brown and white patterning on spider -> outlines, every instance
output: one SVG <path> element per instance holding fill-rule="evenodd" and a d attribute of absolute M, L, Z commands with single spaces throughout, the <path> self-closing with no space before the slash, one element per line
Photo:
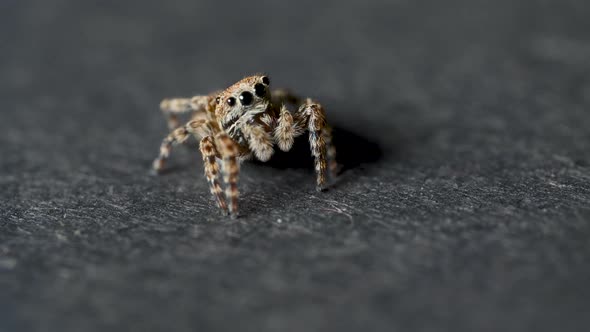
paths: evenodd
<path fill-rule="evenodd" d="M 236 218 L 238 210 L 237 206 L 238 192 L 237 184 L 240 163 L 253 157 L 261 161 L 268 161 L 273 154 L 275 144 L 283 151 L 289 151 L 293 145 L 294 138 L 308 131 L 311 153 L 315 160 L 315 169 L 317 176 L 316 187 L 319 192 L 326 188 L 326 173 L 335 178 L 337 166 L 330 128 L 327 124 L 323 107 L 309 98 L 302 102 L 300 98 L 284 90 L 269 91 L 270 79 L 262 74 L 244 78 L 223 91 L 218 91 L 208 95 L 200 95 L 189 98 L 180 98 L 166 99 L 161 102 L 160 108 L 167 118 L 171 133 L 165 137 L 161 145 L 159 156 L 153 161 L 153 168 L 156 173 L 161 172 L 174 144 L 185 143 L 190 136 L 200 139 L 200 150 L 203 158 L 205 175 L 209 183 L 210 189 L 219 207 L 224 215 L 230 214 Z M 178 115 L 191 112 L 191 120 L 182 126 L 179 124 Z M 296 111 L 292 113 L 287 108 L 287 104 L 300 105 Z M 220 174 L 226 188 L 224 196 L 220 183 Z"/>

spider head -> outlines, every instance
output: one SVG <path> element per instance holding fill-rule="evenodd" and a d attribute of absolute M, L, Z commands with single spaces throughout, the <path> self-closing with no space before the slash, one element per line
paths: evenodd
<path fill-rule="evenodd" d="M 244 116 L 249 118 L 266 111 L 270 104 L 270 91 L 269 89 L 270 81 L 268 77 L 264 75 L 256 75 L 245 78 L 234 84 L 225 90 L 216 97 L 216 106 L 215 113 L 220 122 L 221 126 L 226 130 L 238 120 Z"/>

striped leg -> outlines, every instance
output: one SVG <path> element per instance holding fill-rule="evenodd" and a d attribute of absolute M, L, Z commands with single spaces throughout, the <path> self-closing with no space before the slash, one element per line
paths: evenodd
<path fill-rule="evenodd" d="M 178 98 L 164 99 L 160 104 L 160 108 L 167 120 L 169 130 L 177 129 L 180 125 L 178 121 L 178 115 L 190 112 L 191 111 L 202 111 L 206 110 L 212 99 L 208 96 L 196 96 L 191 98 Z"/>
<path fill-rule="evenodd" d="M 326 124 L 324 111 L 320 104 L 315 103 L 309 99 L 304 103 L 295 114 L 295 122 L 297 127 L 305 129 L 306 125 L 309 132 L 309 140 L 312 154 L 315 159 L 315 170 L 317 175 L 316 188 L 319 192 L 325 189 L 326 181 L 327 158 L 326 155 L 326 143 L 324 131 Z"/>
<path fill-rule="evenodd" d="M 221 133 L 216 136 L 216 146 L 221 155 L 223 163 L 222 169 L 224 182 L 226 186 L 226 197 L 229 201 L 229 210 L 232 218 L 237 217 L 238 201 L 238 191 L 237 184 L 239 172 L 239 164 L 237 159 L 238 155 L 238 148 L 235 142 L 225 133 Z"/>
<path fill-rule="evenodd" d="M 223 215 L 228 215 L 228 210 L 226 202 L 223 196 L 222 190 L 218 180 L 219 168 L 216 159 L 219 154 L 215 146 L 214 140 L 212 136 L 206 136 L 200 142 L 200 149 L 204 163 L 204 172 L 209 184 L 211 193 L 216 200 L 218 206 L 221 210 Z"/>
<path fill-rule="evenodd" d="M 200 119 L 190 121 L 184 126 L 175 129 L 168 135 L 164 139 L 161 144 L 160 149 L 159 156 L 154 160 L 153 165 L 153 170 L 156 174 L 160 172 L 163 168 L 167 159 L 168 159 L 173 145 L 184 142 L 188 139 L 190 134 L 197 135 L 198 132 L 204 130 L 208 123 L 206 120 Z"/>
<path fill-rule="evenodd" d="M 322 135 L 326 144 L 327 154 L 327 158 L 329 175 L 333 181 L 336 177 L 338 170 L 339 166 L 336 160 L 336 151 L 334 146 L 332 142 L 332 128 L 329 126 L 327 124 L 322 132 Z"/>

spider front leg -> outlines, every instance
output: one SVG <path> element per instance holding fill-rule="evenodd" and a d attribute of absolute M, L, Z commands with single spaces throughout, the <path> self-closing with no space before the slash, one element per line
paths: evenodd
<path fill-rule="evenodd" d="M 274 137 L 277 144 L 279 148 L 283 151 L 288 151 L 292 148 L 294 141 L 295 136 L 298 136 L 302 130 L 298 133 L 295 130 L 293 117 L 284 105 L 281 108 L 277 124 L 274 130 Z"/>
<path fill-rule="evenodd" d="M 223 163 L 222 169 L 223 173 L 223 177 L 226 187 L 226 197 L 229 201 L 229 210 L 232 218 L 237 217 L 238 199 L 238 191 L 237 184 L 239 172 L 239 164 L 237 159 L 239 152 L 237 144 L 225 133 L 219 133 L 215 139 L 217 148 L 221 155 Z"/>
<path fill-rule="evenodd" d="M 190 112 L 191 111 L 197 112 L 201 111 L 205 111 L 211 102 L 211 98 L 208 96 L 195 96 L 191 98 L 178 98 L 164 99 L 160 104 L 160 108 L 162 112 L 165 116 L 167 120 L 168 128 L 172 130 L 179 127 L 180 125 L 178 121 L 178 115 Z"/>
<path fill-rule="evenodd" d="M 309 132 L 309 140 L 312 154 L 315 160 L 315 170 L 317 175 L 316 188 L 319 191 L 324 190 L 326 185 L 326 172 L 328 160 L 327 155 L 328 150 L 330 155 L 335 156 L 335 150 L 331 147 L 326 147 L 329 141 L 331 146 L 331 134 L 326 123 L 324 110 L 320 104 L 314 103 L 311 99 L 307 99 L 306 103 L 301 106 L 294 116 L 295 131 L 304 131 L 306 128 Z"/>
<path fill-rule="evenodd" d="M 258 160 L 265 162 L 269 160 L 274 153 L 272 135 L 263 126 L 251 124 L 240 127 L 242 131 L 246 137 L 250 148 Z"/>
<path fill-rule="evenodd" d="M 189 121 L 186 125 L 175 129 L 168 135 L 164 139 L 161 144 L 159 154 L 152 164 L 153 170 L 157 175 L 163 168 L 167 159 L 168 159 L 173 146 L 177 144 L 185 142 L 189 138 L 191 134 L 197 136 L 200 131 L 204 130 L 208 131 L 208 121 L 203 119 Z"/>
<path fill-rule="evenodd" d="M 211 193 L 216 200 L 218 206 L 221 210 L 223 215 L 228 215 L 228 208 L 225 199 L 224 199 L 222 190 L 218 180 L 219 168 L 216 159 L 220 154 L 215 146 L 214 138 L 211 136 L 206 136 L 200 142 L 200 150 L 203 158 L 205 175 L 208 181 Z"/>

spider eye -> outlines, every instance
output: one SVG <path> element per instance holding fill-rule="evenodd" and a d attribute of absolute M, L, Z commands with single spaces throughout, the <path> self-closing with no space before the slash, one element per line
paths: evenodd
<path fill-rule="evenodd" d="M 217 105 L 218 104 L 220 103 L 220 97 L 218 97 L 220 96 L 216 97 L 215 101 Z"/>
<path fill-rule="evenodd" d="M 229 97 L 226 102 L 228 102 L 226 103 L 230 106 L 234 106 L 236 102 L 236 99 L 233 97 Z"/>
<path fill-rule="evenodd" d="M 257 83 L 254 87 L 256 96 L 261 97 L 263 97 L 266 93 L 266 88 L 263 84 L 259 83 Z"/>
<path fill-rule="evenodd" d="M 242 105 L 246 106 L 251 104 L 253 99 L 253 95 L 249 92 L 245 91 L 240 94 L 239 98 Z"/>
<path fill-rule="evenodd" d="M 270 85 L 270 81 L 268 77 L 267 76 L 263 76 L 265 77 L 262 77 L 262 82 L 266 85 Z"/>

